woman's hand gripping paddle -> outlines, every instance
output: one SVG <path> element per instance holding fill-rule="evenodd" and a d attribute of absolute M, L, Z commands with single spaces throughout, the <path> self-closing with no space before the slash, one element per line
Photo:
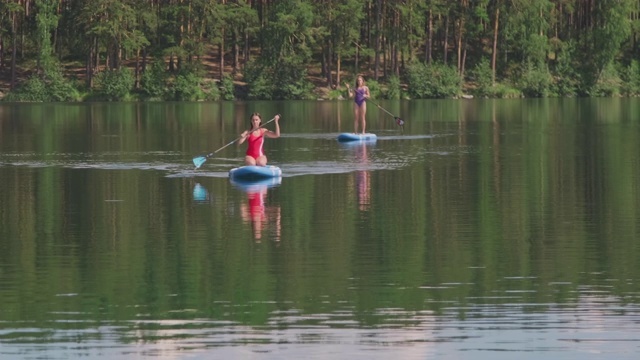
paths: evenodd
<path fill-rule="evenodd" d="M 216 150 L 208 154 L 201 156 L 194 157 L 192 161 L 195 166 L 196 170 L 197 169 L 205 163 L 208 158 L 214 155 L 220 151 L 236 142 L 242 138 L 242 135 L 231 142 Z M 261 125 L 258 129 L 262 128 L 268 124 L 269 123 L 275 120 L 275 117 Z M 250 128 L 249 131 L 251 130 Z"/>

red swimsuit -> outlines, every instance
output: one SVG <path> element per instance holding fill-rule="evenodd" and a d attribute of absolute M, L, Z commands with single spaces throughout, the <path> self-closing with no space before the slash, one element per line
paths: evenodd
<path fill-rule="evenodd" d="M 251 132 L 248 138 L 248 146 L 247 150 L 246 155 L 255 158 L 253 159 L 258 159 L 259 157 L 264 155 L 263 149 L 264 139 L 264 129 L 259 129 L 259 135 L 254 135 L 254 132 Z"/>

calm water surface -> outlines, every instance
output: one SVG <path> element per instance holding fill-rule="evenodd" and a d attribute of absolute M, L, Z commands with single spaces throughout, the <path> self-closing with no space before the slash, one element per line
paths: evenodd
<path fill-rule="evenodd" d="M 638 359 L 640 348 L 640 99 L 550 99 L 546 100 L 464 100 L 380 102 L 386 110 L 406 120 L 402 130 L 387 113 L 370 105 L 367 129 L 379 136 L 375 143 L 344 145 L 334 140 L 339 133 L 352 130 L 351 102 L 256 102 L 118 104 L 0 104 L 0 359 L 138 358 L 242 359 L 323 358 L 340 359 L 516 359 Z M 261 112 L 265 121 L 280 112 L 283 137 L 265 140 L 270 163 L 283 169 L 284 178 L 265 183 L 239 184 L 229 181 L 227 172 L 242 162 L 245 146 L 228 146 L 195 171 L 191 158 L 223 147 L 243 132 L 253 111 Z"/>

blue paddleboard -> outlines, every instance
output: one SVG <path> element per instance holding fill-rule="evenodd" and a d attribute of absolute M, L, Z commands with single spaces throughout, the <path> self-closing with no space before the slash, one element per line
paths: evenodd
<path fill-rule="evenodd" d="M 342 133 L 338 135 L 337 140 L 341 142 L 365 141 L 370 142 L 376 141 L 377 137 L 375 134 L 369 133 L 362 134 L 350 133 Z"/>
<path fill-rule="evenodd" d="M 280 168 L 276 166 L 241 166 L 243 167 L 234 168 L 229 171 L 229 177 L 234 180 L 256 180 L 277 177 L 282 177 L 282 172 Z"/>

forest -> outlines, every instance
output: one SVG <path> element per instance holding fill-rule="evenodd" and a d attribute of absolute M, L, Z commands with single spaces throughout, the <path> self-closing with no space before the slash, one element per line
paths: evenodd
<path fill-rule="evenodd" d="M 0 94 L 4 101 L 80 101 L 286 99 L 338 98 L 345 95 L 345 82 L 353 83 L 358 74 L 364 75 L 374 97 L 394 99 L 451 98 L 470 95 L 493 98 L 524 97 L 588 97 L 640 95 L 640 75 L 638 34 L 640 30 L 640 0 L 220 0 L 5 0 L 0 3 Z"/>

